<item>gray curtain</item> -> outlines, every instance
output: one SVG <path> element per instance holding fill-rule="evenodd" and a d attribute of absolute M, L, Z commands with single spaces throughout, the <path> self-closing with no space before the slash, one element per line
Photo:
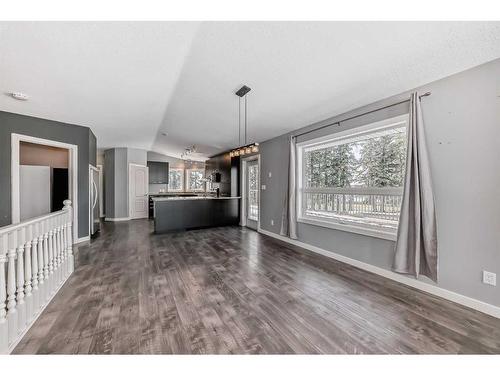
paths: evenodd
<path fill-rule="evenodd" d="M 421 274 L 427 276 L 437 282 L 438 264 L 436 217 L 429 159 L 425 139 L 424 126 L 419 96 L 417 92 L 411 94 L 408 133 L 408 142 L 405 183 L 394 258 L 393 268 L 394 272 L 409 274 L 417 277 Z"/>
<path fill-rule="evenodd" d="M 288 180 L 286 193 L 284 198 L 282 212 L 282 218 L 280 234 L 284 236 L 288 236 L 292 239 L 297 239 L 296 203 L 296 141 L 295 137 L 290 137 L 289 146 Z"/>

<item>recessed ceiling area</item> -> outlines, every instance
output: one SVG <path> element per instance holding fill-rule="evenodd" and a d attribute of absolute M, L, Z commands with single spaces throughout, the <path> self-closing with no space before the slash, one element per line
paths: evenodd
<path fill-rule="evenodd" d="M 496 22 L 63 22 L 1 22 L 0 27 L 0 100 L 0 110 L 46 118 L 90 127 L 96 135 L 99 149 L 122 146 L 140 148 L 178 157 L 188 146 L 196 145 L 198 159 L 238 146 L 238 97 L 233 93 L 245 83 L 253 90 L 248 95 L 248 142 L 262 141 L 340 113 L 413 88 L 500 57 L 500 23 Z M 21 91 L 29 96 L 29 101 L 17 101 L 7 94 Z"/>

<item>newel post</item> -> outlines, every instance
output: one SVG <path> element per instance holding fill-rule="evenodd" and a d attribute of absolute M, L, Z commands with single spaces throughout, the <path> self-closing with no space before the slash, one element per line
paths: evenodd
<path fill-rule="evenodd" d="M 66 238 L 68 242 L 64 244 L 67 249 L 68 255 L 68 265 L 70 274 L 73 272 L 74 268 L 73 242 L 72 225 L 73 213 L 73 209 L 71 205 L 72 204 L 70 200 L 66 200 L 62 203 L 64 204 L 63 210 L 67 212 L 67 217 L 66 221 L 67 225 L 67 234 Z"/>

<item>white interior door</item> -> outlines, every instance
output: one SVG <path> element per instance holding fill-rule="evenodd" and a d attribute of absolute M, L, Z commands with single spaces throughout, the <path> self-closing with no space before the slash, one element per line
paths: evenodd
<path fill-rule="evenodd" d="M 146 218 L 148 217 L 148 168 L 142 165 L 130 164 L 129 171 L 129 194 L 130 198 L 129 203 L 129 214 L 131 219 Z"/>

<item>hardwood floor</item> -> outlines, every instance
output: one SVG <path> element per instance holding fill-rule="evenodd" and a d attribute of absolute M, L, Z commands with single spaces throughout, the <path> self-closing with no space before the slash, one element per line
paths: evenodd
<path fill-rule="evenodd" d="M 120 223 L 105 223 L 101 235 L 89 245 L 83 245 L 76 249 L 76 271 L 15 349 L 13 353 L 253 353 L 500 353 L 500 320 L 424 293 L 322 256 L 314 254 L 249 230 L 236 227 L 229 227 L 156 235 L 152 235 L 152 223 L 144 220 Z"/>

